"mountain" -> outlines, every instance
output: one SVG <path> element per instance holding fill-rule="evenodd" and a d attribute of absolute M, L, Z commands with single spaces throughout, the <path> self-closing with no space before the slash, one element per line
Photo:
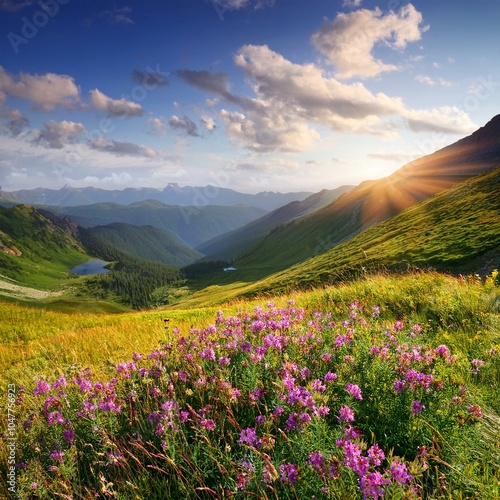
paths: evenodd
<path fill-rule="evenodd" d="M 19 281 L 24 284 L 37 285 L 43 287 L 66 276 L 68 270 L 78 264 L 90 259 L 78 241 L 30 206 L 26 205 L 19 205 L 8 209 L 0 206 L 0 265 L 3 275 Z"/>
<path fill-rule="evenodd" d="M 164 230 L 192 247 L 196 247 L 205 241 L 242 226 L 264 215 L 266 211 L 259 208 L 248 206 L 206 206 L 196 207 L 170 206 L 154 200 L 149 200 L 126 205 L 122 205 L 115 203 L 101 203 L 72 207 L 46 207 L 50 211 L 62 215 L 66 215 L 83 227 L 102 226 L 117 222 L 142 226 L 150 225 Z"/>
<path fill-rule="evenodd" d="M 164 230 L 150 226 L 138 226 L 122 223 L 114 223 L 104 226 L 96 226 L 88 229 L 88 232 L 95 237 L 100 238 L 112 245 L 130 254 L 145 260 L 157 261 L 176 266 L 184 266 L 191 263 L 200 258 L 202 254 L 183 243 Z"/>
<path fill-rule="evenodd" d="M 307 192 L 285 193 L 265 191 L 255 194 L 241 193 L 231 189 L 208 185 L 203 187 L 197 187 L 189 186 L 181 187 L 177 184 L 173 183 L 167 185 L 164 189 L 146 188 L 128 188 L 121 190 L 106 190 L 93 187 L 75 188 L 67 185 L 58 190 L 41 188 L 8 192 L 0 190 L 0 198 L 3 202 L 26 203 L 32 205 L 73 206 L 110 202 L 126 205 L 148 200 L 156 200 L 169 205 L 191 206 L 202 207 L 209 205 L 229 206 L 238 205 L 248 205 L 270 211 L 293 201 L 304 199 L 313 193 Z"/>
<path fill-rule="evenodd" d="M 263 241 L 236 261 L 236 267 L 254 267 L 262 269 L 266 267 L 270 272 L 282 269 L 320 253 L 324 252 L 422 200 L 453 186 L 479 173 L 487 171 L 500 164 L 500 114 L 470 136 L 432 154 L 425 156 L 406 165 L 388 177 L 373 181 L 365 181 L 327 206 L 306 217 L 278 227 Z"/>
<path fill-rule="evenodd" d="M 212 239 L 198 246 L 197 250 L 207 255 L 204 260 L 231 260 L 258 243 L 271 231 L 279 225 L 292 220 L 303 216 L 328 204 L 343 194 L 352 190 L 355 186 L 342 186 L 334 190 L 329 190 L 325 189 L 308 197 L 304 200 L 300 201 L 294 201 L 269 213 L 258 219 L 240 228 Z"/>
<path fill-rule="evenodd" d="M 500 265 L 500 166 L 492 171 L 478 175 L 454 187 L 433 196 L 378 224 L 330 250 L 266 278 L 251 288 L 251 294 L 304 288 L 346 280 L 372 269 L 388 268 L 394 270 L 405 270 L 412 267 L 429 268 L 447 272 L 475 273 L 488 274 Z"/>

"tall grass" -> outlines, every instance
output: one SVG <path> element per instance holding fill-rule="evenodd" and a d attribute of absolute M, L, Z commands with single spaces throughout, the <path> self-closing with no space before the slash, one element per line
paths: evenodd
<path fill-rule="evenodd" d="M 40 332 L 8 330 L 2 346 L 2 364 L 6 365 L 5 383 L 17 384 L 16 424 L 17 442 L 16 492 L 19 498 L 285 498 L 432 498 L 437 499 L 476 498 L 492 499 L 500 497 L 500 343 L 497 274 L 490 276 L 485 283 L 472 277 L 457 279 L 433 273 L 404 276 L 378 276 L 324 290 L 256 302 L 235 301 L 220 311 L 209 309 L 97 316 L 36 311 Z M 3 325 L 35 319 L 33 310 L 8 304 L 0 309 Z M 20 345 L 25 354 L 13 353 Z"/>

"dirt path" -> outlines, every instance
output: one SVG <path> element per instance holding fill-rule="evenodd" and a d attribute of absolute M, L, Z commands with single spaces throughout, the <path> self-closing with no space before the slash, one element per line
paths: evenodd
<path fill-rule="evenodd" d="M 51 291 L 40 290 L 16 284 L 10 281 L 6 281 L 4 276 L 0 275 L 0 295 L 6 295 L 10 297 L 14 297 L 24 299 L 45 299 L 51 297 L 55 297 L 60 295 L 64 292 L 60 291 L 55 292 Z"/>

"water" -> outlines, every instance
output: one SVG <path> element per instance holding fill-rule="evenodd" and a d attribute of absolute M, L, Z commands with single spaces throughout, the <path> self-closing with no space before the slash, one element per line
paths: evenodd
<path fill-rule="evenodd" d="M 109 263 L 101 260 L 91 260 L 74 268 L 68 271 L 70 272 L 68 273 L 83 275 L 102 274 L 106 274 L 111 272 L 103 267 Z"/>

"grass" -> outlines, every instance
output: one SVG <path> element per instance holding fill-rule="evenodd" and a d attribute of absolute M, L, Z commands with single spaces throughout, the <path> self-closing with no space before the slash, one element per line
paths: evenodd
<path fill-rule="evenodd" d="M 15 471 L 18 498 L 210 498 L 375 498 L 384 489 L 385 498 L 475 498 L 492 499 L 500 497 L 500 397 L 500 298 L 497 273 L 482 281 L 472 276 L 460 279 L 433 272 L 395 276 L 383 274 L 320 289 L 267 299 L 232 300 L 220 312 L 214 307 L 114 314 L 65 313 L 0 302 L 0 360 L 2 385 L 15 384 L 19 404 L 15 406 L 18 457 L 26 465 Z"/>

